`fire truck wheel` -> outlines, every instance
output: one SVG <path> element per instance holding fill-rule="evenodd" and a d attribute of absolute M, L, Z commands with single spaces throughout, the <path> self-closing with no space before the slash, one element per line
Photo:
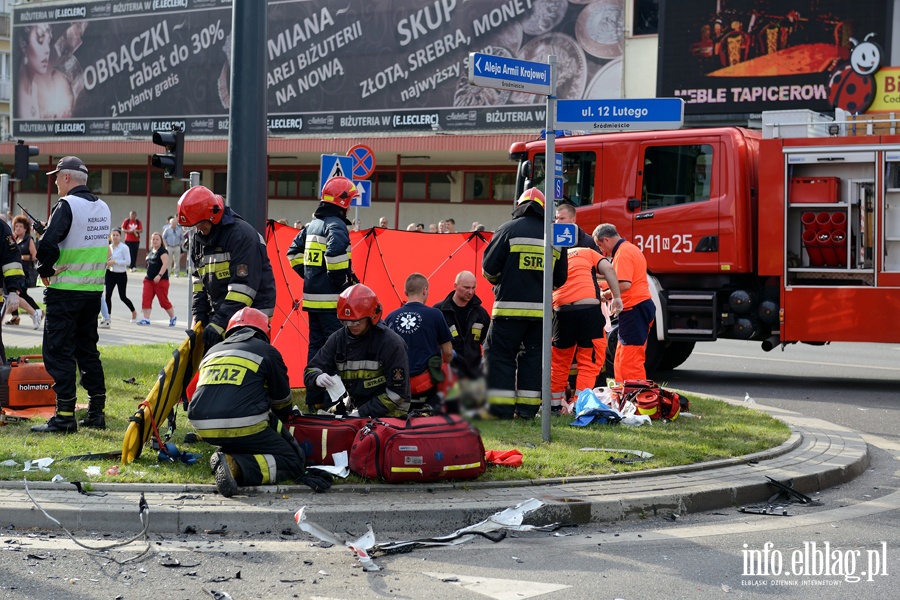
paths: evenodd
<path fill-rule="evenodd" d="M 665 371 L 674 370 L 685 362 L 691 354 L 695 346 L 695 342 L 670 342 L 664 351 L 658 367 L 658 371 Z"/>

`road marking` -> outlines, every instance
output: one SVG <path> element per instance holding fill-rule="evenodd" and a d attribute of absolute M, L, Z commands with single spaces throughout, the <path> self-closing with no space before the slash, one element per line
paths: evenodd
<path fill-rule="evenodd" d="M 863 364 L 829 363 L 818 361 L 809 361 L 790 359 L 783 359 L 752 356 L 743 356 L 713 353 L 693 352 L 692 355 L 698 355 L 719 358 L 730 358 L 744 361 L 748 360 L 798 364 L 820 366 L 831 366 L 840 367 L 844 369 L 854 368 L 893 371 L 900 372 L 900 368 L 892 367 L 886 367 Z"/>
<path fill-rule="evenodd" d="M 436 578 L 497 600 L 515 600 L 534 597 L 572 587 L 567 585 L 528 581 L 466 576 L 447 573 L 424 572 L 424 575 Z"/>

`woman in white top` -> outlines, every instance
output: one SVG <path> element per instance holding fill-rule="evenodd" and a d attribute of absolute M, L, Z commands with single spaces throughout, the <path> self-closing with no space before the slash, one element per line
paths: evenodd
<path fill-rule="evenodd" d="M 107 268 L 105 280 L 106 292 L 106 302 L 111 313 L 112 308 L 111 299 L 114 288 L 118 286 L 119 298 L 132 313 L 131 322 L 135 322 L 137 318 L 135 307 L 131 300 L 126 296 L 127 278 L 127 269 L 131 262 L 130 250 L 122 241 L 122 234 L 120 228 L 116 228 L 111 231 L 110 257 L 107 263 Z"/>

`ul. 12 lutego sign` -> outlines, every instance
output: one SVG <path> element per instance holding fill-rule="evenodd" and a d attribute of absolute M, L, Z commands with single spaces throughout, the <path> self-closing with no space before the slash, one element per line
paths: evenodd
<path fill-rule="evenodd" d="M 286 0 L 268 4 L 268 39 L 263 41 L 268 65 L 266 79 L 270 131 L 296 133 L 458 130 L 542 127 L 546 117 L 541 100 L 529 94 L 471 86 L 467 80 L 468 56 L 471 51 L 517 60 L 544 62 L 551 53 L 559 58 L 558 97 L 571 99 L 621 98 L 624 0 L 598 0 L 589 4 L 559 0 L 348 0 L 340 5 L 324 0 Z M 120 0 L 77 4 L 16 7 L 13 16 L 14 131 L 16 135 L 143 135 L 178 124 L 189 134 L 226 135 L 228 127 L 231 51 L 231 4 L 217 0 Z"/>

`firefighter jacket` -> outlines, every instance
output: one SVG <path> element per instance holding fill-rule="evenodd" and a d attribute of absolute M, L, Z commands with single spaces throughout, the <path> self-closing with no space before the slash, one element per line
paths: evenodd
<path fill-rule="evenodd" d="M 211 438 L 239 438 L 259 433 L 269 426 L 270 409 L 282 422 L 290 415 L 292 407 L 290 385 L 287 368 L 279 351 L 252 328 L 242 328 L 214 346 L 204 357 L 199 366 L 199 380 L 188 407 L 188 417 L 200 436 Z"/>
<path fill-rule="evenodd" d="M 482 348 L 490 323 L 490 317 L 478 296 L 474 294 L 468 305 L 469 310 L 467 322 L 459 324 L 452 297 L 455 292 L 451 292 L 444 300 L 433 306 L 441 311 L 451 331 L 451 339 L 454 355 L 450 363 L 451 368 L 462 378 L 474 379 L 482 376 Z"/>
<path fill-rule="evenodd" d="M 537 202 L 531 201 L 519 205 L 512 213 L 513 219 L 504 223 L 498 228 L 485 251 L 482 263 L 483 275 L 494 287 L 495 300 L 491 318 L 539 319 L 543 318 L 543 264 L 544 242 L 544 209 Z M 567 255 L 553 248 L 553 288 L 561 287 L 567 280 Z"/>
<path fill-rule="evenodd" d="M 108 205 L 90 192 L 86 186 L 76 186 L 64 197 L 58 201 L 51 214 L 50 220 L 38 246 L 37 256 L 39 276 L 50 278 L 50 288 L 75 292 L 101 293 L 104 288 L 105 274 L 111 218 Z M 66 268 L 55 276 L 55 269 L 64 266 Z"/>
<path fill-rule="evenodd" d="M 219 224 L 213 225 L 208 237 L 195 230 L 192 234 L 192 260 L 195 268 L 193 284 L 193 297 L 192 312 L 196 320 L 224 330 L 231 316 L 239 310 L 248 306 L 258 309 L 269 317 L 273 315 L 276 296 L 276 291 L 273 273 L 262 235 L 227 206 Z"/>
<path fill-rule="evenodd" d="M 371 325 L 363 336 L 353 336 L 345 326 L 332 334 L 304 371 L 304 383 L 308 389 L 316 385 L 316 378 L 323 373 L 340 376 L 350 398 L 352 406 L 362 417 L 404 417 L 409 409 L 410 398 L 409 375 L 407 349 L 404 340 L 382 322 Z"/>
<path fill-rule="evenodd" d="M 4 290 L 8 293 L 16 292 L 24 293 L 26 289 L 26 280 L 17 243 L 8 223 L 4 220 L 0 220 L 0 235 L 4 239 L 0 245 L 0 264 L 2 264 L 3 284 Z"/>
<path fill-rule="evenodd" d="M 314 214 L 315 219 L 296 236 L 288 251 L 287 257 L 293 269 L 304 279 L 302 307 L 304 311 L 336 312 L 339 293 L 358 281 L 353 274 L 351 263 L 351 252 L 348 228 L 349 222 L 344 216 L 342 209 L 330 203 L 322 202 Z"/>

